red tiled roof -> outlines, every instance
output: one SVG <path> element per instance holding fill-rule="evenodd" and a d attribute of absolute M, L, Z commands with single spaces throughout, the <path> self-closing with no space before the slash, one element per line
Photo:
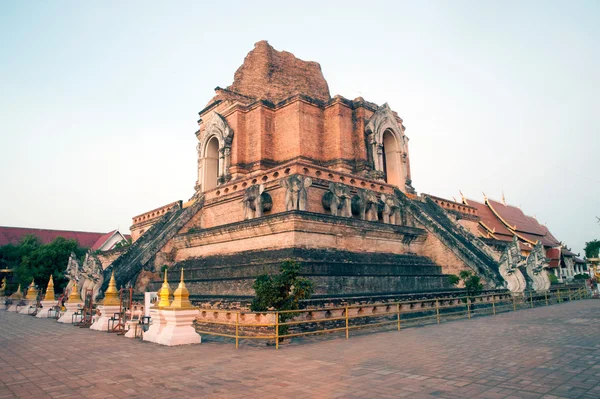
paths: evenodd
<path fill-rule="evenodd" d="M 507 241 L 511 241 L 513 235 L 501 222 L 492 212 L 486 205 L 473 200 L 468 199 L 467 201 L 469 205 L 475 207 L 477 211 L 482 223 L 490 229 L 495 230 L 494 235 L 498 240 Z"/>
<path fill-rule="evenodd" d="M 489 199 L 487 200 L 490 205 L 506 223 L 512 226 L 516 226 L 516 231 L 542 236 L 546 233 L 541 228 L 538 222 L 532 223 L 531 219 L 535 219 L 524 214 L 520 208 L 509 205 L 505 205 L 502 203 Z"/>
<path fill-rule="evenodd" d="M 98 239 L 91 247 L 91 249 L 95 251 L 96 250 L 100 249 L 100 248 L 108 239 L 112 237 L 112 235 L 117 231 L 115 230 L 112 231 L 101 236 Z"/>
<path fill-rule="evenodd" d="M 13 244 L 20 243 L 21 239 L 28 235 L 36 235 L 42 244 L 47 244 L 53 241 L 58 237 L 62 237 L 66 239 L 74 239 L 83 247 L 90 248 L 104 235 L 103 233 L 57 230 L 11 227 L 0 226 L 0 245 Z"/>

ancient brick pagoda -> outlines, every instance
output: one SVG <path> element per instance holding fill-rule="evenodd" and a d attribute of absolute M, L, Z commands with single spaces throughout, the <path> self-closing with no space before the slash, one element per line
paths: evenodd
<path fill-rule="evenodd" d="M 443 200 L 426 195 L 418 196 L 412 186 L 408 142 L 402 120 L 387 104 L 379 105 L 358 98 L 351 100 L 338 95 L 331 97 L 319 64 L 298 59 L 292 53 L 275 51 L 265 40 L 257 43 L 235 74 L 233 85 L 216 89 L 216 94 L 201 112 L 197 133 L 198 176 L 193 197 L 187 202 L 177 201 L 134 217 L 131 229 L 134 244 L 105 269 L 97 287 L 104 292 L 113 271 L 118 287 L 131 282 L 138 291 L 157 291 L 162 282 L 158 272 L 164 264 L 171 270 L 185 269 L 185 280 L 192 297 L 236 298 L 253 296 L 252 284 L 256 276 L 266 272 L 276 272 L 282 260 L 292 258 L 303 264 L 303 273 L 314 281 L 317 296 L 375 295 L 447 289 L 447 274 L 470 268 L 480 274 L 489 287 L 505 287 L 505 280 L 514 292 L 536 283 L 518 270 L 524 261 L 512 245 L 496 251 L 471 232 L 480 220 L 476 208 L 467 204 Z M 545 267 L 543 257 L 531 262 L 538 272 Z"/>

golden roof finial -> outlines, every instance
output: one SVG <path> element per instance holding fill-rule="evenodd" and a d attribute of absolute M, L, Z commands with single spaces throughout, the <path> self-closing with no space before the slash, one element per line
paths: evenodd
<path fill-rule="evenodd" d="M 164 281 L 161 288 L 158 293 L 158 296 L 159 300 L 156 305 L 156 307 L 161 308 L 168 307 L 170 304 L 171 291 L 167 278 L 167 269 L 165 269 L 164 274 Z"/>
<path fill-rule="evenodd" d="M 488 199 L 486 194 L 484 194 L 486 193 L 482 191 L 483 196 L 484 198 L 484 202 L 486 202 L 487 204 Z"/>
<path fill-rule="evenodd" d="M 67 303 L 82 303 L 82 300 L 77 286 L 77 282 L 75 281 L 72 287 L 71 293 L 68 299 Z"/>
<path fill-rule="evenodd" d="M 469 205 L 464 195 L 460 189 L 459 191 L 462 201 L 462 203 L 466 205 Z"/>
<path fill-rule="evenodd" d="M 116 306 L 120 305 L 120 301 L 118 297 L 118 292 L 114 275 L 114 271 L 113 269 L 111 276 L 107 290 L 106 290 L 104 299 L 102 303 L 105 306 Z"/>
<path fill-rule="evenodd" d="M 55 299 L 55 293 L 54 289 L 53 276 L 51 275 L 48 283 L 44 300 L 49 301 L 54 301 Z"/>
<path fill-rule="evenodd" d="M 507 205 L 506 202 L 504 192 L 502 189 L 502 203 L 505 207 Z"/>
<path fill-rule="evenodd" d="M 174 293 L 174 299 L 170 307 L 172 309 L 194 309 L 194 306 L 190 303 L 189 298 L 189 292 L 186 287 L 184 281 L 184 270 L 182 267 L 181 272 L 181 279 L 178 287 Z"/>
<path fill-rule="evenodd" d="M 35 286 L 34 279 L 32 279 L 32 281 L 28 288 L 27 293 L 25 299 L 30 300 L 35 300 L 37 299 L 38 291 Z"/>

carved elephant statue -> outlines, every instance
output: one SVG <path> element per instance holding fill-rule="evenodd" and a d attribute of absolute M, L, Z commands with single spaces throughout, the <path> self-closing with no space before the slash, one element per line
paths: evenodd
<path fill-rule="evenodd" d="M 286 188 L 285 201 L 286 211 L 295 210 L 299 210 L 306 211 L 307 209 L 308 198 L 306 189 L 312 185 L 312 179 L 308 177 L 304 177 L 299 175 L 293 175 L 289 177 L 284 178 L 279 181 L 280 186 Z"/>

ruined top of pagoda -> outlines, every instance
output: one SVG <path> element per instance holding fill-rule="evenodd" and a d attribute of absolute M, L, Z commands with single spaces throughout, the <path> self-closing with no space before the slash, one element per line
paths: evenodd
<path fill-rule="evenodd" d="M 322 73 L 320 65 L 316 62 L 298 59 L 290 52 L 275 50 L 268 42 L 263 40 L 256 43 L 253 49 L 246 56 L 243 63 L 235 72 L 233 84 L 224 89 L 217 88 L 217 97 L 228 97 L 237 94 L 259 100 L 265 100 L 275 104 L 295 95 L 301 94 L 322 101 L 327 101 L 331 98 L 328 85 Z"/>

